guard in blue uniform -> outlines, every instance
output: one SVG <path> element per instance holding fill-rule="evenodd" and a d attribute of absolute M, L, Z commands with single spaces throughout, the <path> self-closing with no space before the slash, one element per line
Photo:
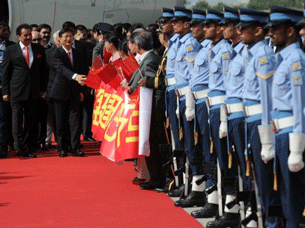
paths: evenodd
<path fill-rule="evenodd" d="M 226 88 L 225 87 L 226 77 L 227 77 L 230 60 L 230 56 L 232 52 L 232 47 L 223 37 L 223 30 L 220 23 L 223 19 L 223 14 L 208 8 L 205 32 L 205 37 L 212 40 L 211 48 L 208 50 L 209 56 L 210 73 L 209 82 L 209 90 L 207 102 L 210 110 L 209 118 L 210 120 L 210 133 L 213 143 L 213 149 L 212 153 L 216 153 L 220 166 L 223 177 L 228 177 L 237 176 L 237 169 L 234 174 L 232 169 L 228 169 L 228 159 L 226 147 L 226 138 L 220 139 L 219 136 L 220 114 L 220 107 L 224 102 Z M 201 210 L 193 212 L 193 216 L 202 218 L 215 216 L 218 210 L 217 197 L 217 189 L 215 188 L 208 196 L 208 203 Z M 226 195 L 234 191 L 234 184 L 228 183 L 225 188 Z M 216 164 L 216 158 L 213 162 Z M 218 189 L 220 193 L 223 190 Z"/>
<path fill-rule="evenodd" d="M 189 72 L 190 66 L 194 60 L 196 55 L 201 47 L 200 43 L 192 36 L 189 23 L 192 18 L 192 12 L 187 9 L 179 7 L 175 7 L 173 23 L 174 32 L 180 34 L 177 53 L 175 60 L 175 70 L 176 88 L 175 90 L 178 97 L 179 106 L 177 111 L 179 124 L 179 139 L 183 140 L 185 152 L 189 162 L 190 171 L 190 175 L 200 175 L 202 171 L 202 163 L 197 162 L 198 157 L 202 162 L 202 153 L 197 145 L 195 147 L 193 134 L 194 126 L 194 100 L 191 92 L 189 88 L 190 73 Z M 204 203 L 204 192 L 192 191 L 185 199 L 181 199 L 175 202 L 175 206 L 190 207 L 195 205 L 202 206 Z M 186 179 L 186 184 L 188 184 L 187 177 Z M 188 175 L 187 171 L 185 175 Z"/>
<path fill-rule="evenodd" d="M 206 176 L 203 175 L 203 163 L 206 163 L 210 153 L 209 151 L 210 147 L 209 132 L 207 109 L 205 102 L 208 90 L 209 67 L 208 62 L 207 48 L 212 41 L 204 39 L 204 25 L 203 23 L 206 18 L 206 12 L 204 11 L 193 9 L 192 20 L 188 23 L 190 24 L 193 37 L 200 43 L 202 47 L 195 57 L 191 62 L 189 71 L 190 75 L 189 85 L 191 93 L 187 95 L 190 102 L 195 108 L 190 112 L 185 112 L 187 119 L 194 119 L 194 128 L 193 132 L 194 138 L 194 145 L 198 148 L 197 153 L 193 158 L 192 165 L 195 165 L 197 170 L 196 174 L 192 178 L 192 192 L 199 192 L 203 193 L 206 187 Z M 193 199 L 187 199 L 183 201 L 184 207 L 186 204 L 193 205 Z M 209 179 L 208 187 L 213 184 Z M 203 196 L 203 200 L 205 200 L 205 194 L 200 194 Z M 194 201 L 198 201 L 197 197 Z"/>
<path fill-rule="evenodd" d="M 258 193 L 263 212 L 266 218 L 265 227 L 279 227 L 279 222 L 277 217 L 269 217 L 266 213 L 268 206 L 276 206 L 280 205 L 279 194 L 273 190 L 273 184 L 271 180 L 273 179 L 273 164 L 272 160 L 274 156 L 273 143 L 273 137 L 269 137 L 271 132 L 271 127 L 269 123 L 271 107 L 271 85 L 276 63 L 275 56 L 273 51 L 264 38 L 267 32 L 263 27 L 267 24 L 268 18 L 267 13 L 250 10 L 240 10 L 240 24 L 236 25 L 241 28 L 241 36 L 242 42 L 249 46 L 243 50 L 244 61 L 246 65 L 245 69 L 244 90 L 243 98 L 244 102 L 244 110 L 246 118 L 246 145 L 250 142 L 252 153 L 251 155 L 254 168 L 255 177 L 258 189 Z M 249 151 L 246 146 L 247 175 L 250 175 L 250 156 Z"/>
<path fill-rule="evenodd" d="M 238 32 L 238 28 L 234 27 L 239 23 L 239 15 L 238 10 L 228 7 L 224 7 L 224 19 L 222 22 L 224 29 L 223 34 L 225 39 L 232 43 L 233 50 L 229 57 L 231 62 L 229 66 L 227 78 L 225 86 L 226 88 L 226 97 L 225 104 L 222 105 L 220 109 L 220 118 L 221 122 L 219 130 L 219 138 L 223 138 L 227 136 L 227 145 L 228 169 L 236 170 L 240 165 L 240 172 L 243 182 L 245 191 L 251 191 L 251 178 L 246 176 L 246 166 L 244 153 L 245 147 L 245 134 L 244 124 L 245 118 L 243 110 L 242 98 L 243 92 L 243 85 L 245 69 L 242 55 L 242 51 L 246 46 L 240 42 L 240 36 Z M 239 212 L 239 205 L 236 201 L 236 196 L 235 192 L 231 192 L 226 195 L 226 203 L 224 215 L 214 222 L 209 222 L 206 227 L 216 227 L 220 228 L 233 227 L 238 227 L 240 223 Z M 235 150 L 233 150 L 232 145 L 234 145 Z M 232 181 L 238 181 L 233 179 Z"/>
<path fill-rule="evenodd" d="M 173 139 L 174 143 L 173 148 L 177 150 L 183 150 L 183 141 L 179 140 L 179 128 L 178 119 L 176 115 L 177 103 L 177 99 L 176 94 L 174 89 L 175 89 L 176 80 L 174 76 L 175 70 L 175 60 L 177 52 L 177 47 L 179 39 L 179 34 L 174 34 L 173 27 L 171 19 L 174 17 L 174 13 L 173 9 L 163 8 L 163 12 L 162 17 L 160 20 L 162 31 L 167 34 L 168 34 L 169 38 L 168 45 L 166 69 L 166 75 L 165 82 L 167 87 L 166 88 L 165 96 L 166 102 L 166 117 L 167 115 L 166 124 L 168 128 L 170 126 Z M 168 193 L 169 196 L 174 197 L 180 196 L 180 195 L 183 190 L 183 184 L 179 183 L 180 187 Z M 177 166 L 177 170 L 180 166 L 184 166 L 181 158 L 176 158 Z"/>
<path fill-rule="evenodd" d="M 275 165 L 278 183 L 279 190 L 281 197 L 283 210 L 286 221 L 286 228 L 295 228 L 299 227 L 300 223 L 305 223 L 305 219 L 302 215 L 305 204 L 305 182 L 304 159 L 303 153 L 305 149 L 305 114 L 304 116 L 305 104 L 304 100 L 305 94 L 305 55 L 301 49 L 299 43 L 298 29 L 296 23 L 302 20 L 303 12 L 280 7 L 272 7 L 270 11 L 269 33 L 275 46 L 279 50 L 276 54 L 276 66 L 277 68 L 273 77 L 272 94 L 272 98 L 273 110 L 271 114 L 275 139 Z M 305 19 L 300 25 L 305 25 Z"/>

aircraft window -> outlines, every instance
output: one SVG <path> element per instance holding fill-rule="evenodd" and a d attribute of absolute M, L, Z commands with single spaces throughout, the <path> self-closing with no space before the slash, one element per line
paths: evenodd
<path fill-rule="evenodd" d="M 4 21 L 8 23 L 9 23 L 9 13 L 8 4 L 8 0 L 0 0 L 0 21 Z"/>

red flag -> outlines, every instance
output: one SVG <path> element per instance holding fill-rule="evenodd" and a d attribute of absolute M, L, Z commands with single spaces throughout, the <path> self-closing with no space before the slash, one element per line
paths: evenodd
<path fill-rule="evenodd" d="M 104 66 L 104 64 L 102 60 L 100 54 L 96 59 L 93 64 L 93 68 L 95 69 L 99 69 L 100 67 Z"/>
<path fill-rule="evenodd" d="M 94 89 L 98 89 L 100 88 L 101 80 L 102 80 L 100 76 L 99 75 L 100 70 L 98 68 L 98 70 L 91 68 L 90 68 L 85 84 L 89 87 Z"/>
<path fill-rule="evenodd" d="M 120 65 L 128 82 L 129 82 L 131 77 L 135 71 L 139 69 L 139 65 L 138 63 L 132 54 L 125 59 L 120 62 Z"/>
<path fill-rule="evenodd" d="M 110 59 L 112 55 L 111 53 L 107 52 L 106 48 L 104 46 L 104 50 L 103 54 L 104 52 L 103 59 L 105 64 L 108 64 Z"/>
<path fill-rule="evenodd" d="M 101 68 L 101 72 L 99 72 L 99 76 L 100 76 L 102 81 L 106 84 L 108 84 L 115 89 L 117 89 L 120 84 L 122 80 L 119 76 L 116 70 L 112 65 L 108 64 Z"/>

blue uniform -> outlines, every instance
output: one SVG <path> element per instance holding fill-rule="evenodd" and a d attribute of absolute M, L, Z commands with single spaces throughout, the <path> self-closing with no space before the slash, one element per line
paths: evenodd
<path fill-rule="evenodd" d="M 276 160 L 278 161 L 279 165 L 278 177 L 284 215 L 287 221 L 286 227 L 293 228 L 299 227 L 299 223 L 304 223 L 305 219 L 302 215 L 305 203 L 304 195 L 305 189 L 305 170 L 303 169 L 296 173 L 290 172 L 288 167 L 289 145 L 289 132 L 305 134 L 305 115 L 304 117 L 305 104 L 304 100 L 305 94 L 305 55 L 300 48 L 298 43 L 293 43 L 282 50 L 276 55 L 277 65 L 278 67 L 274 75 L 272 93 L 273 111 L 271 115 L 273 119 L 280 119 L 288 117 L 293 117 L 294 122 L 291 126 L 287 126 L 275 133 L 275 144 Z"/>
<path fill-rule="evenodd" d="M 208 95 L 209 96 L 210 112 L 210 133 L 213 141 L 214 147 L 214 151 L 216 152 L 219 162 L 223 178 L 234 177 L 238 176 L 237 166 L 228 169 L 228 162 L 227 145 L 226 138 L 219 139 L 220 115 L 220 107 L 224 102 L 224 98 L 226 91 L 227 80 L 229 69 L 230 59 L 233 49 L 232 47 L 226 40 L 222 39 L 214 47 L 213 44 L 209 51 L 210 59 L 210 70 L 209 87 L 210 91 Z M 234 183 L 231 184 L 233 185 L 225 187 L 225 193 L 230 194 L 234 193 L 235 189 Z M 218 97 L 222 97 L 222 100 L 218 100 L 217 102 L 213 102 L 212 100 Z"/>
<path fill-rule="evenodd" d="M 176 115 L 177 103 L 177 99 L 176 94 L 174 90 L 175 86 L 175 84 L 168 86 L 166 90 L 166 107 L 167 115 L 169 118 L 170 123 L 174 139 L 175 145 L 175 149 L 179 149 L 182 150 L 183 148 L 183 141 L 179 141 L 179 135 L 178 120 Z M 166 79 L 173 79 L 175 76 L 175 60 L 177 52 L 177 48 L 179 41 L 179 34 L 175 34 L 170 38 L 169 43 L 168 51 L 167 66 L 167 72 Z"/>
<path fill-rule="evenodd" d="M 208 111 L 206 103 L 206 97 L 199 96 L 195 95 L 201 93 L 206 94 L 209 89 L 208 84 L 210 71 L 209 70 L 209 59 L 208 50 L 211 44 L 211 41 L 206 39 L 200 43 L 202 47 L 196 56 L 195 60 L 192 65 L 190 69 L 191 78 L 189 82 L 190 86 L 190 89 L 193 93 L 196 100 L 195 107 L 195 113 L 194 121 L 195 119 L 194 128 L 195 136 L 195 141 L 198 140 L 198 144 L 203 154 L 205 163 L 215 165 L 216 163 L 216 153 L 210 154 L 210 142 L 208 118 Z M 207 189 L 215 184 L 215 175 L 211 174 L 208 174 Z M 196 135 L 198 131 L 198 136 Z"/>
<path fill-rule="evenodd" d="M 226 96 L 227 98 L 225 102 L 227 107 L 228 114 L 227 119 L 228 119 L 227 124 L 228 125 L 227 129 L 228 133 L 227 139 L 228 151 L 232 157 L 232 165 L 236 166 L 240 165 L 241 176 L 243 180 L 244 190 L 246 191 L 250 191 L 252 187 L 251 182 L 251 177 L 246 175 L 246 162 L 244 153 L 245 149 L 245 131 L 244 126 L 245 116 L 242 107 L 243 85 L 244 84 L 245 70 L 244 57 L 243 59 L 242 52 L 244 48 L 246 48 L 244 44 L 238 43 L 234 48 L 232 53 L 230 57 L 231 61 L 229 68 L 229 73 L 227 79 L 227 85 Z M 239 108 L 231 111 L 230 107 L 238 105 L 240 104 Z M 232 145 L 234 145 L 236 154 L 233 152 Z"/>
<path fill-rule="evenodd" d="M 189 81 L 191 77 L 189 70 L 191 66 L 195 59 L 196 54 L 197 54 L 201 47 L 200 43 L 196 39 L 192 37 L 192 33 L 188 33 L 179 38 L 178 50 L 175 61 L 175 76 L 177 84 L 176 86 L 178 89 L 185 88 L 189 85 Z M 193 133 L 194 129 L 194 121 L 187 121 L 185 114 L 186 108 L 185 100 L 185 96 L 181 96 L 179 100 L 179 107 L 180 125 L 183 129 L 183 137 L 184 149 L 188 158 L 190 162 L 191 174 L 195 175 L 202 174 L 202 162 L 197 162 L 200 157 L 202 158 L 199 148 L 195 146 L 194 141 Z"/>
<path fill-rule="evenodd" d="M 273 167 L 272 162 L 264 163 L 261 157 L 261 144 L 258 129 L 258 125 L 268 125 L 269 123 L 271 106 L 271 85 L 276 65 L 274 52 L 268 45 L 267 40 L 261 40 L 249 48 L 245 48 L 243 51 L 244 60 L 246 64 L 244 87 L 244 92 L 243 96 L 245 109 L 252 108 L 249 106 L 261 105 L 261 110 L 254 112 L 246 118 L 246 146 L 250 142 L 255 173 L 261 205 L 264 212 L 266 212 L 268 206 L 276 206 L 280 205 L 279 194 L 273 190 L 273 178 Z M 267 227 L 276 227 L 278 226 L 276 218 L 267 218 L 265 224 Z M 248 152 L 246 155 L 249 158 Z"/>

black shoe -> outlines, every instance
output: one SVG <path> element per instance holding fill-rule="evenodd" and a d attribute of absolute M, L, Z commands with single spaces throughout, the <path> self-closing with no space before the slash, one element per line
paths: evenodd
<path fill-rule="evenodd" d="M 137 185 L 139 185 L 145 182 L 147 180 L 145 179 L 141 179 L 137 177 L 136 177 L 132 180 L 132 184 Z"/>
<path fill-rule="evenodd" d="M 215 221 L 211 221 L 207 223 L 206 227 L 215 228 L 238 228 L 240 224 L 240 217 L 239 213 L 225 213 L 224 215 L 217 220 Z"/>
<path fill-rule="evenodd" d="M 24 157 L 32 158 L 36 158 L 37 156 L 33 153 L 32 152 L 24 154 Z"/>
<path fill-rule="evenodd" d="M 20 150 L 16 150 L 15 153 L 16 151 L 15 156 L 20 157 L 24 155 L 24 152 Z"/>
<path fill-rule="evenodd" d="M 183 185 L 178 188 L 173 190 L 168 193 L 168 196 L 173 197 L 180 197 L 182 194 L 184 190 L 184 185 Z"/>
<path fill-rule="evenodd" d="M 83 136 L 85 142 L 86 141 L 97 141 L 92 137 Z"/>
<path fill-rule="evenodd" d="M 11 151 L 14 151 L 15 150 L 13 145 L 8 145 L 8 149 Z"/>
<path fill-rule="evenodd" d="M 51 149 L 53 149 L 57 147 L 54 145 L 51 144 L 53 143 L 47 143 L 45 144 L 46 148 Z"/>
<path fill-rule="evenodd" d="M 204 207 L 199 210 L 198 210 L 191 212 L 191 215 L 195 218 L 211 218 L 217 215 L 218 211 L 218 206 L 217 204 L 213 204 L 207 203 Z"/>
<path fill-rule="evenodd" d="M 7 153 L 3 152 L 1 153 L 0 154 L 0 158 L 6 158 L 7 157 Z"/>
<path fill-rule="evenodd" d="M 192 191 L 185 199 L 181 199 L 175 202 L 174 205 L 177 207 L 182 207 L 184 208 L 189 207 L 200 206 L 204 206 L 206 197 L 204 192 L 200 192 Z"/>
<path fill-rule="evenodd" d="M 84 156 L 84 152 L 83 152 L 79 149 L 74 150 L 72 152 L 72 156 L 84 157 L 82 156 Z"/>
<path fill-rule="evenodd" d="M 165 186 L 163 185 L 161 185 L 160 182 L 156 181 L 148 181 L 150 182 L 140 183 L 140 188 L 143 190 L 154 190 L 156 188 L 161 188 Z"/>
<path fill-rule="evenodd" d="M 63 150 L 61 151 L 59 156 L 62 157 L 67 157 L 67 152 Z"/>
<path fill-rule="evenodd" d="M 38 149 L 41 151 L 47 151 L 48 149 L 46 145 L 44 144 L 39 144 Z"/>

